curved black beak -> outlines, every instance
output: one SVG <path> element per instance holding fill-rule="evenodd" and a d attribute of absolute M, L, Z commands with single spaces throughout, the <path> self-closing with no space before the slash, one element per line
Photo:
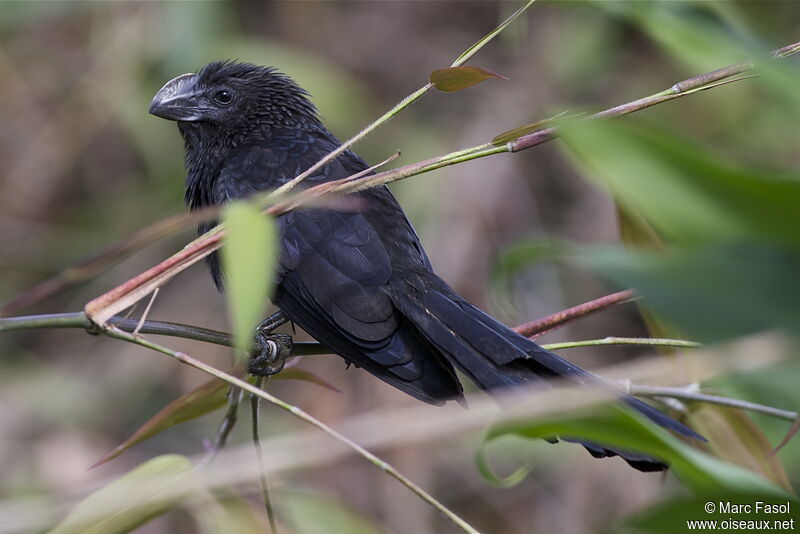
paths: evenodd
<path fill-rule="evenodd" d="M 196 100 L 197 81 L 198 75 L 189 73 L 177 77 L 166 83 L 156 94 L 150 104 L 149 113 L 165 119 L 177 121 L 194 121 L 202 119 Z"/>

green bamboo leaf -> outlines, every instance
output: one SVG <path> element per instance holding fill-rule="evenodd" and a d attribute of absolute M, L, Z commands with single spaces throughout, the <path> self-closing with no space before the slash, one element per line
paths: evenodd
<path fill-rule="evenodd" d="M 154 484 L 158 483 L 158 488 L 166 488 L 172 482 L 176 481 L 192 471 L 193 467 L 188 458 L 178 455 L 166 455 L 157 457 L 142 464 L 115 481 L 93 493 L 77 505 L 60 524 L 55 527 L 49 534 L 121 534 L 129 532 L 173 508 L 180 500 L 175 497 L 165 497 L 159 489 L 154 489 Z"/>
<path fill-rule="evenodd" d="M 711 491 L 749 492 L 758 491 L 765 497 L 783 497 L 787 495 L 785 491 L 757 475 L 740 467 L 725 463 L 692 448 L 627 408 L 616 404 L 607 404 L 591 412 L 529 421 L 517 421 L 499 425 L 488 432 L 479 454 L 485 454 L 486 445 L 493 440 L 505 435 L 516 435 L 529 438 L 546 439 L 555 436 L 564 436 L 596 442 L 607 446 L 638 451 L 667 462 L 676 476 L 688 487 L 696 492 Z"/>
<path fill-rule="evenodd" d="M 277 254 L 277 233 L 273 220 L 267 217 L 254 205 L 242 202 L 236 202 L 226 206 L 223 211 L 226 232 L 222 248 L 222 263 L 226 281 L 226 291 L 235 347 L 240 357 L 246 357 L 253 342 L 255 327 L 263 319 L 269 291 L 271 287 Z"/>
<path fill-rule="evenodd" d="M 673 245 L 698 244 L 716 240 L 751 240 L 779 241 L 800 249 L 800 234 L 796 230 L 800 225 L 800 176 L 796 171 L 780 173 L 747 166 L 717 154 L 685 136 L 652 124 L 626 119 L 614 121 L 586 121 L 562 125 L 560 129 L 566 153 L 586 177 L 605 186 L 624 209 L 630 208 L 642 216 L 657 234 Z"/>
<path fill-rule="evenodd" d="M 506 77 L 485 68 L 473 66 L 465 67 L 452 67 L 433 71 L 429 77 L 429 81 L 438 89 L 444 92 L 455 92 L 472 86 L 490 78 L 494 78 L 507 80 Z"/>
<path fill-rule="evenodd" d="M 476 462 L 480 473 L 486 481 L 498 487 L 506 489 L 516 486 L 524 480 L 531 471 L 531 466 L 527 464 L 522 465 L 515 469 L 511 474 L 504 476 L 497 475 L 493 470 L 489 464 L 486 448 L 489 445 L 487 444 L 480 448 L 476 457 Z"/>

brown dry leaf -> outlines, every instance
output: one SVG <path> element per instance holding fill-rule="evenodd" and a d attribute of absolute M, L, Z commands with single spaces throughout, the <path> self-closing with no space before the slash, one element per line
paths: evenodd
<path fill-rule="evenodd" d="M 226 404 L 229 384 L 222 380 L 215 378 L 181 396 L 163 408 L 154 416 L 146 422 L 127 439 L 95 463 L 92 467 L 96 467 L 115 458 L 134 445 L 150 438 L 171 427 L 204 415 L 222 407 Z M 299 369 L 285 369 L 271 378 L 275 380 L 300 380 L 311 382 L 336 392 L 341 391 L 319 376 L 311 372 Z M 235 368 L 226 372 L 239 378 L 245 376 L 241 369 Z M 250 376 L 251 382 L 255 379 Z"/>
<path fill-rule="evenodd" d="M 439 90 L 445 92 L 455 92 L 472 86 L 490 78 L 494 78 L 506 80 L 509 79 L 504 76 L 485 68 L 473 66 L 463 66 L 434 70 L 429 77 L 429 81 Z"/>
<path fill-rule="evenodd" d="M 794 492 L 780 461 L 775 455 L 770 455 L 772 447 L 768 440 L 747 414 L 738 409 L 712 405 L 704 405 L 691 413 L 690 419 L 696 429 L 710 440 L 708 446 L 715 455 L 723 460 L 745 468 L 757 473 L 790 492 Z"/>

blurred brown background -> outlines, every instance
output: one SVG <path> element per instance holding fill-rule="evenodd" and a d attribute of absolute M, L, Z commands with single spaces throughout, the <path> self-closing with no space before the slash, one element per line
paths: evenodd
<path fill-rule="evenodd" d="M 284 2 L 135 3 L 3 2 L 0 11 L 0 302 L 149 223 L 183 211 L 183 145 L 174 124 L 147 115 L 150 98 L 166 80 L 216 59 L 234 58 L 274 66 L 294 77 L 311 92 L 327 124 L 341 138 L 348 137 L 425 81 L 429 72 L 444 66 L 518 7 L 517 2 Z M 126 471 L 146 459 L 166 452 L 199 453 L 204 439 L 213 435 L 221 413 L 178 427 L 134 448 L 109 464 L 90 471 L 86 468 L 176 396 L 205 381 L 207 377 L 153 352 L 75 331 L 36 332 L 0 336 L 0 500 L 30 495 L 54 495 Z M 503 131 L 568 110 L 599 109 L 656 92 L 701 71 L 671 59 L 614 3 L 542 2 L 470 61 L 508 76 L 453 94 L 431 93 L 356 148 L 365 159 L 375 163 L 400 149 L 402 164 L 484 142 Z M 516 155 L 496 156 L 417 177 L 392 187 L 417 228 L 439 274 L 472 301 L 511 325 L 530 320 L 612 291 L 586 271 L 543 262 L 504 282 L 491 284 L 493 265 L 512 244 L 546 237 L 592 243 L 616 240 L 616 218 L 610 199 L 568 166 L 554 142 Z M 477 434 L 381 453 L 384 458 L 485 532 L 596 532 L 655 498 L 673 481 L 633 471 L 619 460 L 594 461 L 580 447 L 508 440 L 497 447 L 497 470 L 507 473 L 524 461 L 533 462 L 533 474 L 515 489 L 497 489 L 483 480 L 473 463 Z M 380 532 L 455 532 L 455 528 L 392 480 L 354 456 L 330 466 L 286 475 L 275 482 L 277 509 L 297 492 L 314 492 L 354 510 Z M 781 152 L 769 143 L 744 139 L 741 126 L 765 128 L 741 103 L 748 98 L 747 87 L 732 86 L 654 108 L 644 113 L 732 151 L 742 148 L 756 160 L 777 157 L 797 162 L 797 153 Z M 270 391 L 328 423 L 363 412 L 416 402 L 356 369 L 346 371 L 340 358 L 309 357 L 299 365 L 324 377 L 343 391 L 340 395 L 303 382 L 276 381 Z M 776 48 L 795 39 L 798 4 L 791 2 L 699 4 L 677 1 L 675 9 L 693 10 Z M 149 317 L 227 330 L 224 302 L 199 264 L 164 287 Z M 23 313 L 78 312 L 86 301 L 163 259 L 195 235 L 188 231 L 144 249 L 100 277 Z M 548 335 L 544 341 L 645 334 L 633 308 L 627 305 Z M 616 349 L 571 351 L 569 358 L 593 368 L 643 354 L 643 349 Z M 228 349 L 170 338 L 167 345 L 224 368 L 230 362 Z M 199 530 L 185 512 L 173 512 L 139 530 L 148 533 L 191 533 Z M 273 409 L 264 410 L 265 434 L 288 432 L 303 425 Z M 248 440 L 247 425 L 238 425 L 234 441 Z"/>

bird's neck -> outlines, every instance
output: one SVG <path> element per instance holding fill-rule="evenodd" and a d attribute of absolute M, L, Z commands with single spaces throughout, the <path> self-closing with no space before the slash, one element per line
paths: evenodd
<path fill-rule="evenodd" d="M 284 146 L 286 129 L 283 125 L 252 129 L 248 131 L 224 132 L 211 128 L 201 123 L 178 123 L 179 129 L 185 141 L 185 164 L 187 169 L 185 203 L 193 210 L 216 204 L 213 194 L 215 183 L 224 165 L 238 148 L 244 145 L 255 144 L 266 146 L 273 144 Z M 328 141 L 320 150 L 320 158 L 335 148 L 340 142 L 316 120 L 306 123 L 293 123 L 291 129 L 300 129 L 312 132 L 321 139 Z"/>
<path fill-rule="evenodd" d="M 231 148 L 236 146 L 241 141 L 227 135 L 222 135 L 218 132 L 206 132 L 202 124 L 194 123 L 178 123 L 179 129 L 185 141 L 185 163 L 187 170 L 185 200 L 186 204 L 193 210 L 214 204 L 212 196 L 213 184 L 222 164 Z"/>

